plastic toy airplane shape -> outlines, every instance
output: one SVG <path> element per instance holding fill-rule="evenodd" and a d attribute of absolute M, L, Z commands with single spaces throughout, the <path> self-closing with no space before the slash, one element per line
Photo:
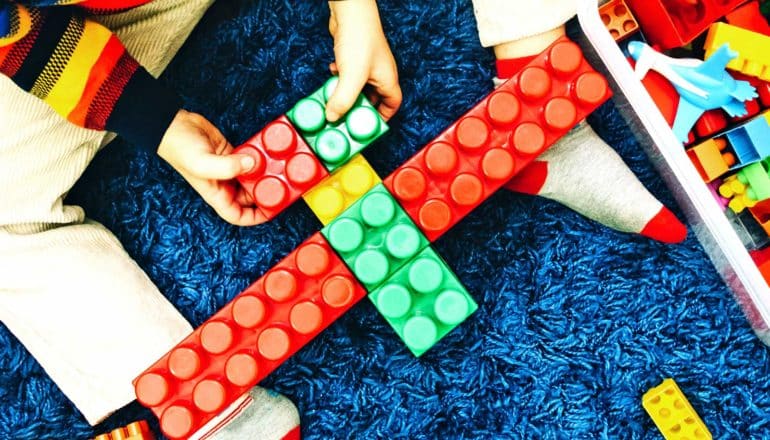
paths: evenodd
<path fill-rule="evenodd" d="M 632 41 L 628 48 L 632 58 L 636 61 L 635 71 L 642 80 L 650 70 L 656 71 L 668 79 L 680 95 L 680 99 L 673 127 L 674 133 L 681 142 L 687 142 L 690 130 L 705 111 L 721 108 L 732 117 L 739 117 L 747 114 L 745 102 L 758 97 L 756 90 L 749 82 L 736 80 L 726 71 L 727 64 L 733 59 L 737 57 L 738 53 L 730 49 L 728 44 L 723 45 L 710 57 L 704 61 L 692 58 L 684 59 L 675 59 L 658 52 L 648 45 L 638 41 Z"/>

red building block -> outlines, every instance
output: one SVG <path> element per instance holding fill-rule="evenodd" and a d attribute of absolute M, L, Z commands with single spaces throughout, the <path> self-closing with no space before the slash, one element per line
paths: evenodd
<path fill-rule="evenodd" d="M 504 184 L 587 115 L 611 96 L 607 81 L 586 62 L 579 47 L 565 37 L 558 40 L 512 78 L 488 96 L 383 181 L 386 186 L 431 241 L 435 240 Z"/>
<path fill-rule="evenodd" d="M 760 8 L 759 1 L 755 0 L 752 0 L 743 5 L 726 15 L 726 20 L 729 24 L 766 35 L 770 36 L 770 26 L 767 20 L 761 13 Z"/>
<path fill-rule="evenodd" d="M 757 222 L 770 237 L 770 199 L 758 202 L 755 206 L 748 209 L 752 215 Z"/>
<path fill-rule="evenodd" d="M 639 26 L 636 20 L 631 13 L 624 0 L 611 0 L 599 8 L 599 13 L 605 26 L 608 30 L 615 41 L 619 41 L 631 35 L 639 30 Z"/>
<path fill-rule="evenodd" d="M 137 399 L 159 416 L 162 432 L 171 439 L 183 439 L 197 431 L 225 408 L 250 389 L 365 296 L 365 291 L 320 233 L 316 233 L 181 342 L 134 381 Z"/>
<path fill-rule="evenodd" d="M 239 181 L 265 216 L 270 220 L 301 197 L 303 193 L 325 178 L 329 174 L 312 151 L 285 116 L 281 116 L 235 150 L 232 154 L 247 154 L 255 159 L 256 165 L 250 174 L 238 177 Z"/>
<path fill-rule="evenodd" d="M 706 30 L 714 22 L 731 11 L 745 0 L 699 0 L 691 2 L 679 0 L 626 0 L 637 19 L 646 38 L 650 45 L 659 46 L 660 50 L 665 50 L 686 45 Z"/>
<path fill-rule="evenodd" d="M 118 428 L 112 431 L 108 434 L 103 434 L 94 438 L 94 440 L 156 440 L 146 421 L 143 420 L 129 424 L 125 427 Z"/>

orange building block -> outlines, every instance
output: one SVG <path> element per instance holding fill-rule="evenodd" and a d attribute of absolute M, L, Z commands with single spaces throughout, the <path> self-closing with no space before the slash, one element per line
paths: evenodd
<path fill-rule="evenodd" d="M 761 13 L 760 8 L 759 1 L 755 0 L 752 0 L 734 10 L 725 17 L 728 23 L 735 26 L 770 36 L 770 26 L 767 20 Z"/>
<path fill-rule="evenodd" d="M 726 152 L 727 146 L 727 140 L 721 139 L 709 139 L 702 143 L 687 150 L 688 156 L 706 184 L 710 182 L 724 174 L 734 165 L 736 160 L 734 154 L 730 152 Z"/>
<path fill-rule="evenodd" d="M 103 434 L 96 437 L 92 440 L 156 440 L 146 421 L 142 420 L 142 421 L 135 422 L 128 425 L 126 427 L 118 428 L 107 434 Z"/>
<path fill-rule="evenodd" d="M 166 436 L 175 440 L 189 437 L 269 374 L 366 295 L 365 291 L 319 231 L 214 315 L 136 379 L 134 385 L 138 401 L 159 417 L 161 429 Z"/>
<path fill-rule="evenodd" d="M 624 0 L 613 0 L 599 7 L 599 13 L 603 22 L 615 41 L 620 41 L 639 30 L 639 26 L 636 20 L 630 11 Z"/>

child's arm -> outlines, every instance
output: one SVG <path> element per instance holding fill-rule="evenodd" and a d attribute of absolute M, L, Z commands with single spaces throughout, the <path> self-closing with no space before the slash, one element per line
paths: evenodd
<path fill-rule="evenodd" d="M 334 40 L 335 62 L 330 66 L 332 73 L 339 74 L 340 81 L 327 106 L 327 120 L 336 121 L 350 109 L 366 84 L 372 85 L 373 93 L 368 95 L 385 120 L 389 119 L 397 112 L 402 100 L 402 95 L 398 80 L 398 75 L 396 63 L 384 34 L 375 0 L 345 0 L 329 2 L 331 14 L 329 28 Z"/>

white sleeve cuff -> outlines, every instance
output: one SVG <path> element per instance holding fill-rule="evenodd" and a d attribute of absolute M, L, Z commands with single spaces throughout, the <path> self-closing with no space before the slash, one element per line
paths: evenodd
<path fill-rule="evenodd" d="M 556 28 L 563 24 L 576 14 L 577 6 L 577 0 L 473 0 L 475 13 L 478 24 L 479 37 L 483 46 L 488 47 L 543 33 Z"/>

